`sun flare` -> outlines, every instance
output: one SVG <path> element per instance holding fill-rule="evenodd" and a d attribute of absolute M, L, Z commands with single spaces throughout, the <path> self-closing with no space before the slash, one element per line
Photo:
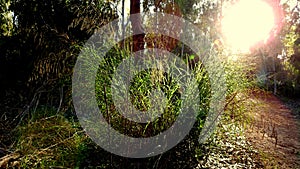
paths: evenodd
<path fill-rule="evenodd" d="M 272 7 L 265 2 L 261 0 L 241 0 L 224 11 L 224 16 L 222 22 L 222 32 L 226 42 L 232 50 L 242 52 L 248 52 L 250 48 L 257 43 L 268 39 L 271 31 L 274 25 L 275 20 L 273 11 Z"/>

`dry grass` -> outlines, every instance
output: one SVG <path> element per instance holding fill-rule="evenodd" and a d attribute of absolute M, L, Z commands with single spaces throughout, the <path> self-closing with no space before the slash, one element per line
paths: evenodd
<path fill-rule="evenodd" d="M 17 141 L 13 147 L 15 148 L 14 154 L 18 154 L 18 158 L 10 159 L 6 159 L 7 163 L 5 167 L 13 166 L 23 168 L 73 168 L 79 164 L 80 160 L 80 154 L 83 142 L 83 140 L 86 138 L 74 123 L 69 122 L 64 116 L 58 114 L 48 117 L 39 117 L 31 118 L 31 120 L 21 125 L 17 129 Z M 52 114 L 47 112 L 40 112 L 38 111 L 34 113 L 45 114 Z M 49 111 L 44 109 L 43 109 L 43 111 Z M 9 158 L 10 155 L 6 156 Z"/>

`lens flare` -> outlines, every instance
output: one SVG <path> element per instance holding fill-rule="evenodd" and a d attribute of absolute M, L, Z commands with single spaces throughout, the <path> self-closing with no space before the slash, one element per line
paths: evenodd
<path fill-rule="evenodd" d="M 226 42 L 233 51 L 248 52 L 250 48 L 259 42 L 265 41 L 269 38 L 271 30 L 274 26 L 275 19 L 273 10 L 271 6 L 265 2 L 261 0 L 241 0 L 229 8 L 225 10 L 224 15 L 222 22 L 222 32 Z"/>

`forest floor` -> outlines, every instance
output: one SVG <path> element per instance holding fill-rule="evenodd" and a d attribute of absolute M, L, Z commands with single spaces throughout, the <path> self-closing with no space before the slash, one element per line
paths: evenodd
<path fill-rule="evenodd" d="M 250 110 L 249 115 L 252 120 L 246 131 L 246 136 L 249 141 L 253 147 L 259 150 L 261 158 L 266 168 L 300 168 L 300 100 L 294 100 L 276 97 L 276 96 L 270 93 L 262 92 L 252 92 L 249 97 L 250 101 L 253 103 Z"/>
<path fill-rule="evenodd" d="M 249 122 L 244 126 L 245 128 L 246 144 L 235 151 L 242 151 L 248 147 L 253 147 L 258 154 L 248 150 L 234 158 L 238 159 L 246 157 L 250 157 L 259 164 L 255 167 L 262 168 L 285 168 L 300 169 L 300 99 L 290 99 L 279 97 L 267 92 L 259 90 L 251 90 L 251 92 L 244 93 L 242 97 L 243 102 L 245 102 L 245 111 L 249 119 L 245 120 Z M 0 168 L 4 166 L 4 162 L 10 161 L 15 158 L 16 159 L 20 158 L 19 156 L 15 157 L 11 144 L 15 140 L 9 131 L 13 129 L 7 126 L 10 126 L 8 113 L 4 113 L 0 118 Z M 226 153 L 230 155 L 225 145 L 224 151 L 216 151 L 217 155 L 221 155 L 226 156 Z M 64 121 L 61 125 L 69 126 Z M 228 147 L 228 139 L 226 143 Z M 214 159 L 219 159 L 219 156 Z"/>

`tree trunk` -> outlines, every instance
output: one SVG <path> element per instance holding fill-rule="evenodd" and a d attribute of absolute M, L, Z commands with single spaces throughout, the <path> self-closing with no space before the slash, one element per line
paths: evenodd
<path fill-rule="evenodd" d="M 145 35 L 143 26 L 142 25 L 142 18 L 140 14 L 140 0 L 130 0 L 130 15 L 136 14 L 134 16 L 130 16 L 131 26 L 132 24 L 132 30 L 135 35 L 133 37 L 133 52 L 134 52 L 145 49 L 144 48 L 144 39 Z"/>

